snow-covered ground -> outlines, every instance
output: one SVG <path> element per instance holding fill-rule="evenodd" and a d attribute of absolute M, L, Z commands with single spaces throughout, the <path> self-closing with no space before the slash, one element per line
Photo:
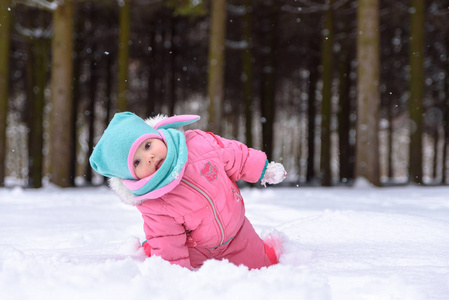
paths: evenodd
<path fill-rule="evenodd" d="M 107 187 L 93 188 L 60 189 L 50 185 L 38 190 L 24 190 L 20 188 L 0 189 L 0 300 L 21 299 L 212 299 L 355 299 L 449 299 L 449 187 L 409 187 L 376 189 L 360 183 L 354 188 L 274 188 L 242 190 L 247 209 L 247 215 L 262 236 L 276 229 L 285 235 L 284 253 L 279 264 L 273 267 L 250 271 L 223 261 L 209 261 L 199 270 L 191 271 L 170 264 L 157 257 L 145 258 L 138 246 L 143 234 L 140 214 L 135 208 L 124 205 Z"/>

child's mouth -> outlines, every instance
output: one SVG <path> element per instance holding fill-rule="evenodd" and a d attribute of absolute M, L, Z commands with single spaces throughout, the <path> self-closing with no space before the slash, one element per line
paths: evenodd
<path fill-rule="evenodd" d="M 164 161 L 162 158 L 157 164 L 156 166 L 156 170 L 158 170 L 162 165 Z"/>

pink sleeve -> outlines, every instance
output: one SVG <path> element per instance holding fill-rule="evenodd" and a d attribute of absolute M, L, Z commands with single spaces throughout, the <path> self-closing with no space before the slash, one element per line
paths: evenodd
<path fill-rule="evenodd" d="M 147 241 L 152 248 L 151 255 L 159 256 L 170 263 L 179 265 L 190 269 L 190 262 L 188 249 L 186 245 L 186 235 L 184 227 L 180 224 L 178 224 L 171 216 L 142 214 L 144 221 L 144 229 Z"/>
<path fill-rule="evenodd" d="M 225 169 L 228 176 L 234 181 L 236 181 L 241 179 L 248 182 L 257 182 L 260 178 L 264 170 L 266 164 L 267 158 L 266 154 L 264 152 L 248 147 L 244 144 L 238 141 L 226 139 L 216 135 L 209 133 L 212 137 L 213 136 L 221 148 L 221 153 L 222 159 L 225 164 Z"/>

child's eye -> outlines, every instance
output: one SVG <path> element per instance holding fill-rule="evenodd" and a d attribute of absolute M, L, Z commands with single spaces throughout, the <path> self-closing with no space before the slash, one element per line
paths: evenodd
<path fill-rule="evenodd" d="M 135 160 L 134 163 L 134 167 L 137 167 L 139 165 L 140 161 L 139 159 L 137 160 Z"/>
<path fill-rule="evenodd" d="M 145 150 L 148 150 L 150 148 L 151 144 L 150 142 L 149 142 L 145 144 Z"/>

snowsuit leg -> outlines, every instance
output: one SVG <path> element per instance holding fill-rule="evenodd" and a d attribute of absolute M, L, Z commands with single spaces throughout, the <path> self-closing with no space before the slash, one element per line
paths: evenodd
<path fill-rule="evenodd" d="M 226 259 L 236 265 L 244 265 L 251 269 L 257 269 L 270 266 L 276 264 L 278 261 L 274 249 L 266 244 L 264 242 L 255 231 L 252 225 L 246 217 L 245 218 L 242 227 L 234 238 L 228 243 L 217 248 L 205 248 L 195 247 L 189 248 L 189 254 L 191 266 L 198 269 L 207 259 Z"/>
<path fill-rule="evenodd" d="M 227 259 L 231 262 L 237 265 L 244 265 L 251 269 L 257 269 L 270 266 L 277 263 L 276 255 L 273 249 L 264 243 L 264 242 L 258 235 L 249 221 L 245 216 L 245 219 L 241 229 L 226 249 L 219 257 L 223 259 Z"/>
<path fill-rule="evenodd" d="M 197 268 L 201 267 L 204 262 L 208 259 L 212 258 L 212 256 L 209 250 L 207 249 L 202 248 L 198 248 L 194 247 L 196 248 L 189 248 L 189 256 L 191 265 L 193 268 Z"/>

